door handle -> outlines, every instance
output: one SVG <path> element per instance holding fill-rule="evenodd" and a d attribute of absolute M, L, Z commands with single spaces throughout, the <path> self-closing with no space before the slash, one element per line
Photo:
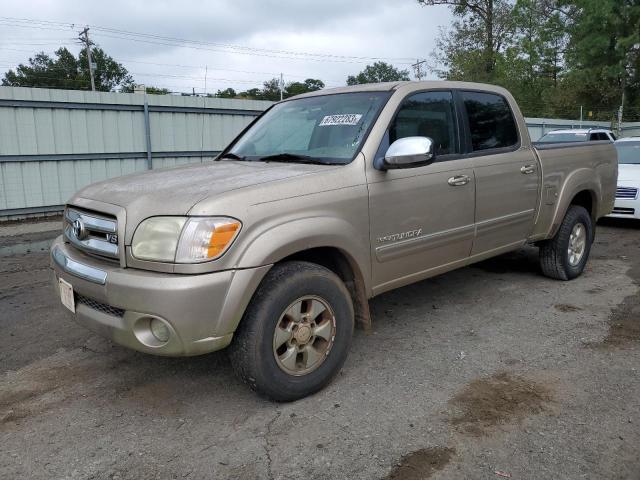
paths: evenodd
<path fill-rule="evenodd" d="M 533 165 L 524 165 L 526 166 L 522 166 L 520 170 L 522 174 L 530 174 L 535 172 L 535 166 Z"/>
<path fill-rule="evenodd" d="M 462 186 L 468 184 L 470 180 L 470 177 L 466 175 L 457 175 L 448 179 L 448 184 L 451 186 Z"/>

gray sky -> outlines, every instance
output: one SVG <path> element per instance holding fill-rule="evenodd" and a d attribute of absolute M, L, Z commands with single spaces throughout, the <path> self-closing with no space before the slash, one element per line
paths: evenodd
<path fill-rule="evenodd" d="M 325 0 L 321 2 L 294 0 L 213 0 L 208 2 L 193 0 L 132 1 L 118 0 L 26 0 L 16 1 L 2 0 L 3 7 L 0 19 L 0 73 L 25 61 L 34 53 L 43 50 L 49 54 L 63 44 L 76 54 L 81 46 L 75 40 L 81 27 L 89 24 L 91 38 L 117 60 L 124 64 L 138 83 L 168 88 L 173 91 L 204 91 L 206 64 L 207 92 L 230 87 L 240 90 L 261 86 L 263 81 L 283 73 L 286 81 L 300 81 L 306 78 L 319 78 L 329 86 L 344 86 L 347 75 L 357 73 L 376 58 L 410 70 L 411 58 L 428 58 L 434 47 L 439 27 L 450 25 L 451 15 L 446 7 L 420 7 L 415 0 Z M 97 27 L 180 39 L 172 40 L 101 30 Z M 6 17 L 44 21 L 50 23 L 19 22 Z"/>

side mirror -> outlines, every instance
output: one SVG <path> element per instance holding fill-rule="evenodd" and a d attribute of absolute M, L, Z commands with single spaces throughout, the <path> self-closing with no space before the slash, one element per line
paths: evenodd
<path fill-rule="evenodd" d="M 399 139 L 392 143 L 388 149 L 385 155 L 383 164 L 385 169 L 395 169 L 410 168 L 422 166 L 432 163 L 435 159 L 434 142 L 431 138 L 414 136 L 415 137 L 407 137 Z"/>

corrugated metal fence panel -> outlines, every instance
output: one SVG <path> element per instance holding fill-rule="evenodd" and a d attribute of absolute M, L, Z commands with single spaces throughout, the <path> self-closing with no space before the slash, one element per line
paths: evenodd
<path fill-rule="evenodd" d="M 626 122 L 628 123 L 624 123 L 622 128 L 623 136 L 626 137 L 636 136 L 640 136 L 640 122 Z"/>
<path fill-rule="evenodd" d="M 88 184 L 110 178 L 148 169 L 144 107 L 145 95 L 10 87 L 0 87 L 0 219 L 24 210 L 34 211 L 64 204 L 75 192 Z M 270 106 L 271 102 L 228 99 L 148 95 L 148 101 L 153 169 L 212 159 L 211 152 L 219 151 L 262 111 Z M 74 155 L 69 160 L 64 155 Z"/>

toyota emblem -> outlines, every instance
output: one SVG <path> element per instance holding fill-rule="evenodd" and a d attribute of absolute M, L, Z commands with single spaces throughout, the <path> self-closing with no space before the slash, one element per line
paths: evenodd
<path fill-rule="evenodd" d="M 87 235 L 86 229 L 84 224 L 81 219 L 77 218 L 73 223 L 72 226 L 73 232 L 76 238 L 80 240 L 84 239 Z"/>

